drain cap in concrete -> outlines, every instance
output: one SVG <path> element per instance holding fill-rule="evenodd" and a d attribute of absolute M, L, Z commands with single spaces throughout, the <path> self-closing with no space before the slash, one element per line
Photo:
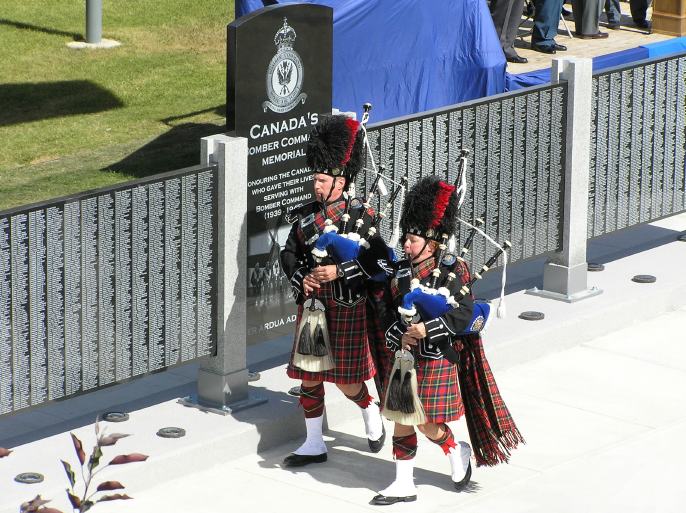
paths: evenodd
<path fill-rule="evenodd" d="M 532 321 L 541 320 L 545 318 L 544 313 L 536 311 L 523 311 L 519 316 L 520 319 Z"/>
<path fill-rule="evenodd" d="M 108 412 L 102 415 L 102 420 L 109 422 L 113 422 L 115 423 L 127 421 L 129 420 L 129 414 L 122 412 Z"/>
<path fill-rule="evenodd" d="M 42 474 L 35 472 L 25 472 L 17 475 L 14 479 L 16 482 L 24 484 L 35 484 L 40 483 L 44 481 L 44 477 Z"/>
<path fill-rule="evenodd" d="M 163 438 L 180 438 L 186 435 L 186 431 L 182 428 L 176 427 L 165 427 L 158 430 L 157 435 Z"/>
<path fill-rule="evenodd" d="M 652 275 L 635 275 L 631 280 L 637 283 L 653 283 L 656 281 L 656 277 Z"/>

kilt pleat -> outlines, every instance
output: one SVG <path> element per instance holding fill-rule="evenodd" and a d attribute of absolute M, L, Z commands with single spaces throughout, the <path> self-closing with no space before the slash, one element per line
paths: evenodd
<path fill-rule="evenodd" d="M 293 358 L 297 341 L 295 337 L 287 370 L 288 376 L 294 379 L 331 382 L 339 384 L 349 384 L 360 383 L 374 377 L 376 370 L 368 344 L 366 316 L 366 305 L 364 300 L 349 308 L 334 302 L 331 283 L 325 283 L 317 292 L 317 299 L 323 303 L 326 309 L 325 313 L 333 359 L 335 363 L 335 368 L 321 372 L 307 372 L 293 365 Z M 299 304 L 297 315 L 296 326 L 299 326 L 303 312 L 303 306 Z"/>
<path fill-rule="evenodd" d="M 460 393 L 458 381 L 457 367 L 446 359 L 432 359 L 417 357 L 417 368 L 418 394 L 425 411 L 427 422 L 436 423 L 443 423 L 458 420 L 464 413 L 464 407 Z"/>

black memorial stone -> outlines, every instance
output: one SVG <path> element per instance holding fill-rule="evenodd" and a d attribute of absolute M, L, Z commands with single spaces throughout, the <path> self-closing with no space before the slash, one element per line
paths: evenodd
<path fill-rule="evenodd" d="M 309 134 L 320 117 L 331 112 L 332 54 L 332 10 L 326 6 L 301 4 L 266 7 L 241 18 L 228 25 L 227 54 L 227 128 L 235 134 L 248 138 L 248 261 L 247 266 L 248 306 L 247 310 L 248 344 L 292 334 L 295 308 L 289 286 L 280 269 L 278 256 L 288 234 L 289 226 L 283 221 L 287 211 L 312 200 L 311 175 L 306 165 L 305 152 Z"/>

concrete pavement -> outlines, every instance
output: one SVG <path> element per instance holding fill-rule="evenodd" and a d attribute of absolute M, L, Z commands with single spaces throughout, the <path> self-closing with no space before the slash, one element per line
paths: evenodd
<path fill-rule="evenodd" d="M 674 240 L 686 227 L 686 216 L 680 215 L 593 241 L 588 252 L 607 266 L 605 272 L 590 275 L 590 282 L 603 288 L 603 295 L 571 305 L 544 300 L 523 292 L 536 278 L 536 261 L 513 266 L 508 301 L 509 318 L 494 323 L 486 337 L 486 349 L 503 396 L 528 443 L 513 453 L 510 465 L 475 469 L 472 488 L 466 493 L 453 493 L 448 475 L 449 463 L 440 450 L 421 438 L 415 475 L 419 502 L 389 507 L 393 510 L 420 512 L 514 513 L 521 512 L 682 512 L 686 497 L 681 481 L 686 453 L 682 440 L 686 435 L 686 298 L 685 243 Z M 229 511 L 291 512 L 303 507 L 330 512 L 378 510 L 367 502 L 392 479 L 394 470 L 389 443 L 378 455 L 369 454 L 359 411 L 332 387 L 327 387 L 329 462 L 290 472 L 278 466 L 304 432 L 296 399 L 285 393 L 294 383 L 285 377 L 283 343 L 250 348 L 251 366 L 263 374 L 252 386 L 253 392 L 270 398 L 268 404 L 224 418 L 179 405 L 176 399 L 191 391 L 195 367 L 183 367 L 35 410 L 0 419 L 0 446 L 12 447 L 16 452 L 0 461 L 0 512 L 16 512 L 20 503 L 40 493 L 64 512 L 71 511 L 64 495 L 66 480 L 59 458 L 76 463 L 68 431 L 73 430 L 89 448 L 93 442 L 92 422 L 96 411 L 121 409 L 131 413 L 129 422 L 107 425 L 109 431 L 133 434 L 105 450 L 104 462 L 117 454 L 140 452 L 150 455 L 149 461 L 105 469 L 100 479 L 121 481 L 135 500 L 98 504 L 95 511 L 211 513 Z M 185 427 L 188 436 L 177 440 L 158 438 L 155 431 L 164 425 Z M 35 485 L 19 485 L 12 477 L 24 471 L 42 472 L 46 481 Z M 545 321 L 529 322 L 517 318 L 518 312 L 538 308 L 546 313 Z M 635 274 L 656 274 L 657 283 L 642 286 L 629 280 Z M 492 282 L 485 280 L 479 295 L 492 296 Z M 467 436 L 463 421 L 453 426 L 459 438 Z"/>

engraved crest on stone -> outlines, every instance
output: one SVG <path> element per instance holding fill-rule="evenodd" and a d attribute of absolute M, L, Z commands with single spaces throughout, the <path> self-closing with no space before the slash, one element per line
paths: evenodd
<path fill-rule="evenodd" d="M 277 52 L 271 60 L 266 75 L 266 82 L 267 94 L 269 99 L 262 104 L 264 111 L 271 110 L 278 113 L 284 113 L 290 111 L 299 103 L 304 104 L 307 98 L 307 93 L 301 93 L 304 75 L 304 68 L 300 57 L 293 47 L 296 37 L 296 32 L 287 22 L 287 18 L 283 18 L 283 26 L 275 33 L 274 42 L 277 47 Z"/>

